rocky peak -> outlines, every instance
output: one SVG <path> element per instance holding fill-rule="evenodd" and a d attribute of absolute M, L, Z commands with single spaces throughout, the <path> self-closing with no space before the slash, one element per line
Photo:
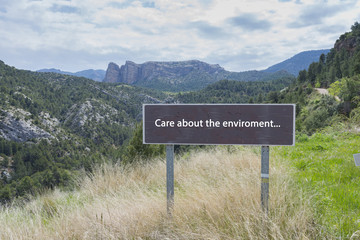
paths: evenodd
<path fill-rule="evenodd" d="M 120 68 L 114 63 L 109 63 L 109 64 L 104 82 L 121 82 L 129 84 L 133 84 L 137 82 L 141 82 L 148 81 L 158 78 L 176 79 L 180 77 L 184 77 L 193 72 L 199 72 L 207 74 L 215 74 L 221 72 L 225 72 L 225 70 L 217 64 L 210 64 L 196 60 L 191 60 L 189 61 L 156 62 L 154 61 L 146 62 L 142 64 L 137 64 L 131 61 L 126 61 L 124 66 L 123 64 Z"/>
<path fill-rule="evenodd" d="M 334 47 L 336 51 L 341 51 L 339 50 L 344 49 L 351 54 L 352 56 L 355 51 L 357 46 L 359 46 L 360 42 L 360 36 L 353 36 L 355 37 L 351 37 L 336 41 Z"/>
<path fill-rule="evenodd" d="M 104 81 L 114 83 L 119 81 L 120 69 L 118 65 L 116 63 L 110 62 L 107 69 Z"/>
<path fill-rule="evenodd" d="M 351 32 L 347 32 L 341 35 L 334 45 L 334 49 L 337 51 L 341 51 L 339 50 L 344 49 L 351 54 L 349 55 L 352 56 L 356 50 L 356 48 L 360 46 L 360 25 L 358 22 L 354 22 L 356 23 L 351 27 Z"/>
<path fill-rule="evenodd" d="M 140 76 L 141 65 L 139 65 L 131 61 L 126 61 L 125 65 L 122 65 L 120 69 L 120 75 L 119 82 L 128 83 L 126 84 L 131 84 L 137 81 Z"/>

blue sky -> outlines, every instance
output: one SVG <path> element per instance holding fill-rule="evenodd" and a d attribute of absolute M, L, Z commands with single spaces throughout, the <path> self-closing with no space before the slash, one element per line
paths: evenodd
<path fill-rule="evenodd" d="M 140 1 L 122 0 L 0 0 L 0 60 L 17 68 L 33 70 L 44 68 L 58 68 L 65 71 L 78 71 L 86 69 L 106 69 L 109 62 L 115 62 L 120 65 L 129 60 L 139 63 L 150 61 L 178 61 L 196 59 L 215 64 L 219 64 L 229 71 L 261 70 L 286 59 L 302 51 L 331 48 L 339 35 L 349 30 L 354 21 L 360 21 L 360 1 L 333 0 L 323 1 L 281 0 L 186 0 L 182 1 L 166 0 L 144 0 Z"/>

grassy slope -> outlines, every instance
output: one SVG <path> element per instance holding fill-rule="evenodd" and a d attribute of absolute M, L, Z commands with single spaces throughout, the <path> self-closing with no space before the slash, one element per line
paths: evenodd
<path fill-rule="evenodd" d="M 289 167 L 293 173 L 294 179 L 297 185 L 302 187 L 311 197 L 312 207 L 316 219 L 334 238 L 341 239 L 359 239 L 354 236 L 360 237 L 360 168 L 356 167 L 353 158 L 353 154 L 360 152 L 360 138 L 359 129 L 348 131 L 344 125 L 339 125 L 336 127 L 327 129 L 310 137 L 304 135 L 297 138 L 296 147 L 278 147 L 274 155 Z"/>
<path fill-rule="evenodd" d="M 360 136 L 358 132 L 346 131 L 344 125 L 334 129 L 328 129 L 311 137 L 299 135 L 295 147 L 271 147 L 270 211 L 268 217 L 260 209 L 260 164 L 259 147 L 235 147 L 231 146 L 211 148 L 202 151 L 189 153 L 177 159 L 175 165 L 175 207 L 172 221 L 167 218 L 166 209 L 165 163 L 163 159 L 154 160 L 145 164 L 128 167 L 113 165 L 102 165 L 93 174 L 80 181 L 78 190 L 73 192 L 62 192 L 57 190 L 38 197 L 25 204 L 17 203 L 10 207 L 0 208 L 0 224 L 2 228 L 0 239 L 189 239 L 299 239 L 357 239 L 360 227 L 360 195 L 358 190 L 360 186 L 360 169 L 355 167 L 352 154 L 360 152 Z"/>
<path fill-rule="evenodd" d="M 0 209 L 0 239 L 166 239 L 303 239 L 314 239 L 326 237 L 319 226 L 315 224 L 308 198 L 300 188 L 294 187 L 287 170 L 278 165 L 272 164 L 271 168 L 270 203 L 270 211 L 268 217 L 262 211 L 260 205 L 260 163 L 259 148 L 229 147 L 218 147 L 213 149 L 187 154 L 176 160 L 175 167 L 175 207 L 172 221 L 168 220 L 166 212 L 165 160 L 155 160 L 149 163 L 130 167 L 107 165 L 98 168 L 92 176 L 87 177 L 79 183 L 79 190 L 72 192 L 55 191 L 36 198 L 26 204 L 15 204 L 11 207 Z"/>

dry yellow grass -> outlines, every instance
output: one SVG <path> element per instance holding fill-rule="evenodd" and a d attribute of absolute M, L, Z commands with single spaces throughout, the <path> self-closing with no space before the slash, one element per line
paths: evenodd
<path fill-rule="evenodd" d="M 321 231 L 313 222 L 308 199 L 302 194 L 301 189 L 293 186 L 285 170 L 271 163 L 270 174 L 270 210 L 268 216 L 260 209 L 260 156 L 254 152 L 254 148 L 232 147 L 217 147 L 211 150 L 194 152 L 175 160 L 175 205 L 172 219 L 168 218 L 166 211 L 166 176 L 164 159 L 154 160 L 145 164 L 139 164 L 135 166 L 122 166 L 105 164 L 97 169 L 93 175 L 81 180 L 78 191 L 70 192 L 61 192 L 57 190 L 32 200 L 30 202 L 0 209 L 0 239 L 314 239 L 320 237 Z"/>

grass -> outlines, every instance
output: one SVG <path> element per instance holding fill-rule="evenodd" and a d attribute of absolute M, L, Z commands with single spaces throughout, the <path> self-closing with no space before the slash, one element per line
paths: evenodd
<path fill-rule="evenodd" d="M 286 163 L 293 173 L 293 178 L 297 185 L 302 186 L 305 192 L 311 196 L 311 206 L 318 223 L 325 227 L 327 232 L 336 239 L 360 239 L 360 168 L 356 167 L 353 158 L 353 154 L 360 152 L 360 133 L 330 128 L 322 132 L 317 133 L 310 137 L 303 135 L 297 136 L 296 147 L 278 147 L 274 153 L 276 159 L 280 159 L 281 163 Z"/>
<path fill-rule="evenodd" d="M 270 199 L 270 209 L 268 215 L 263 212 L 260 205 L 260 163 L 259 148 L 226 146 L 228 147 L 218 147 L 190 153 L 177 158 L 175 164 L 175 203 L 172 218 L 168 217 L 166 210 L 166 176 L 164 158 L 137 165 L 127 166 L 105 164 L 95 170 L 93 174 L 80 181 L 78 190 L 71 192 L 63 192 L 56 190 L 35 198 L 26 203 L 18 202 L 0 209 L 0 239 L 308 239 L 331 238 L 315 220 L 311 204 L 314 197 L 305 191 L 292 180 L 290 171 L 279 164 L 271 164 Z M 280 155 L 294 154 L 281 148 Z"/>

